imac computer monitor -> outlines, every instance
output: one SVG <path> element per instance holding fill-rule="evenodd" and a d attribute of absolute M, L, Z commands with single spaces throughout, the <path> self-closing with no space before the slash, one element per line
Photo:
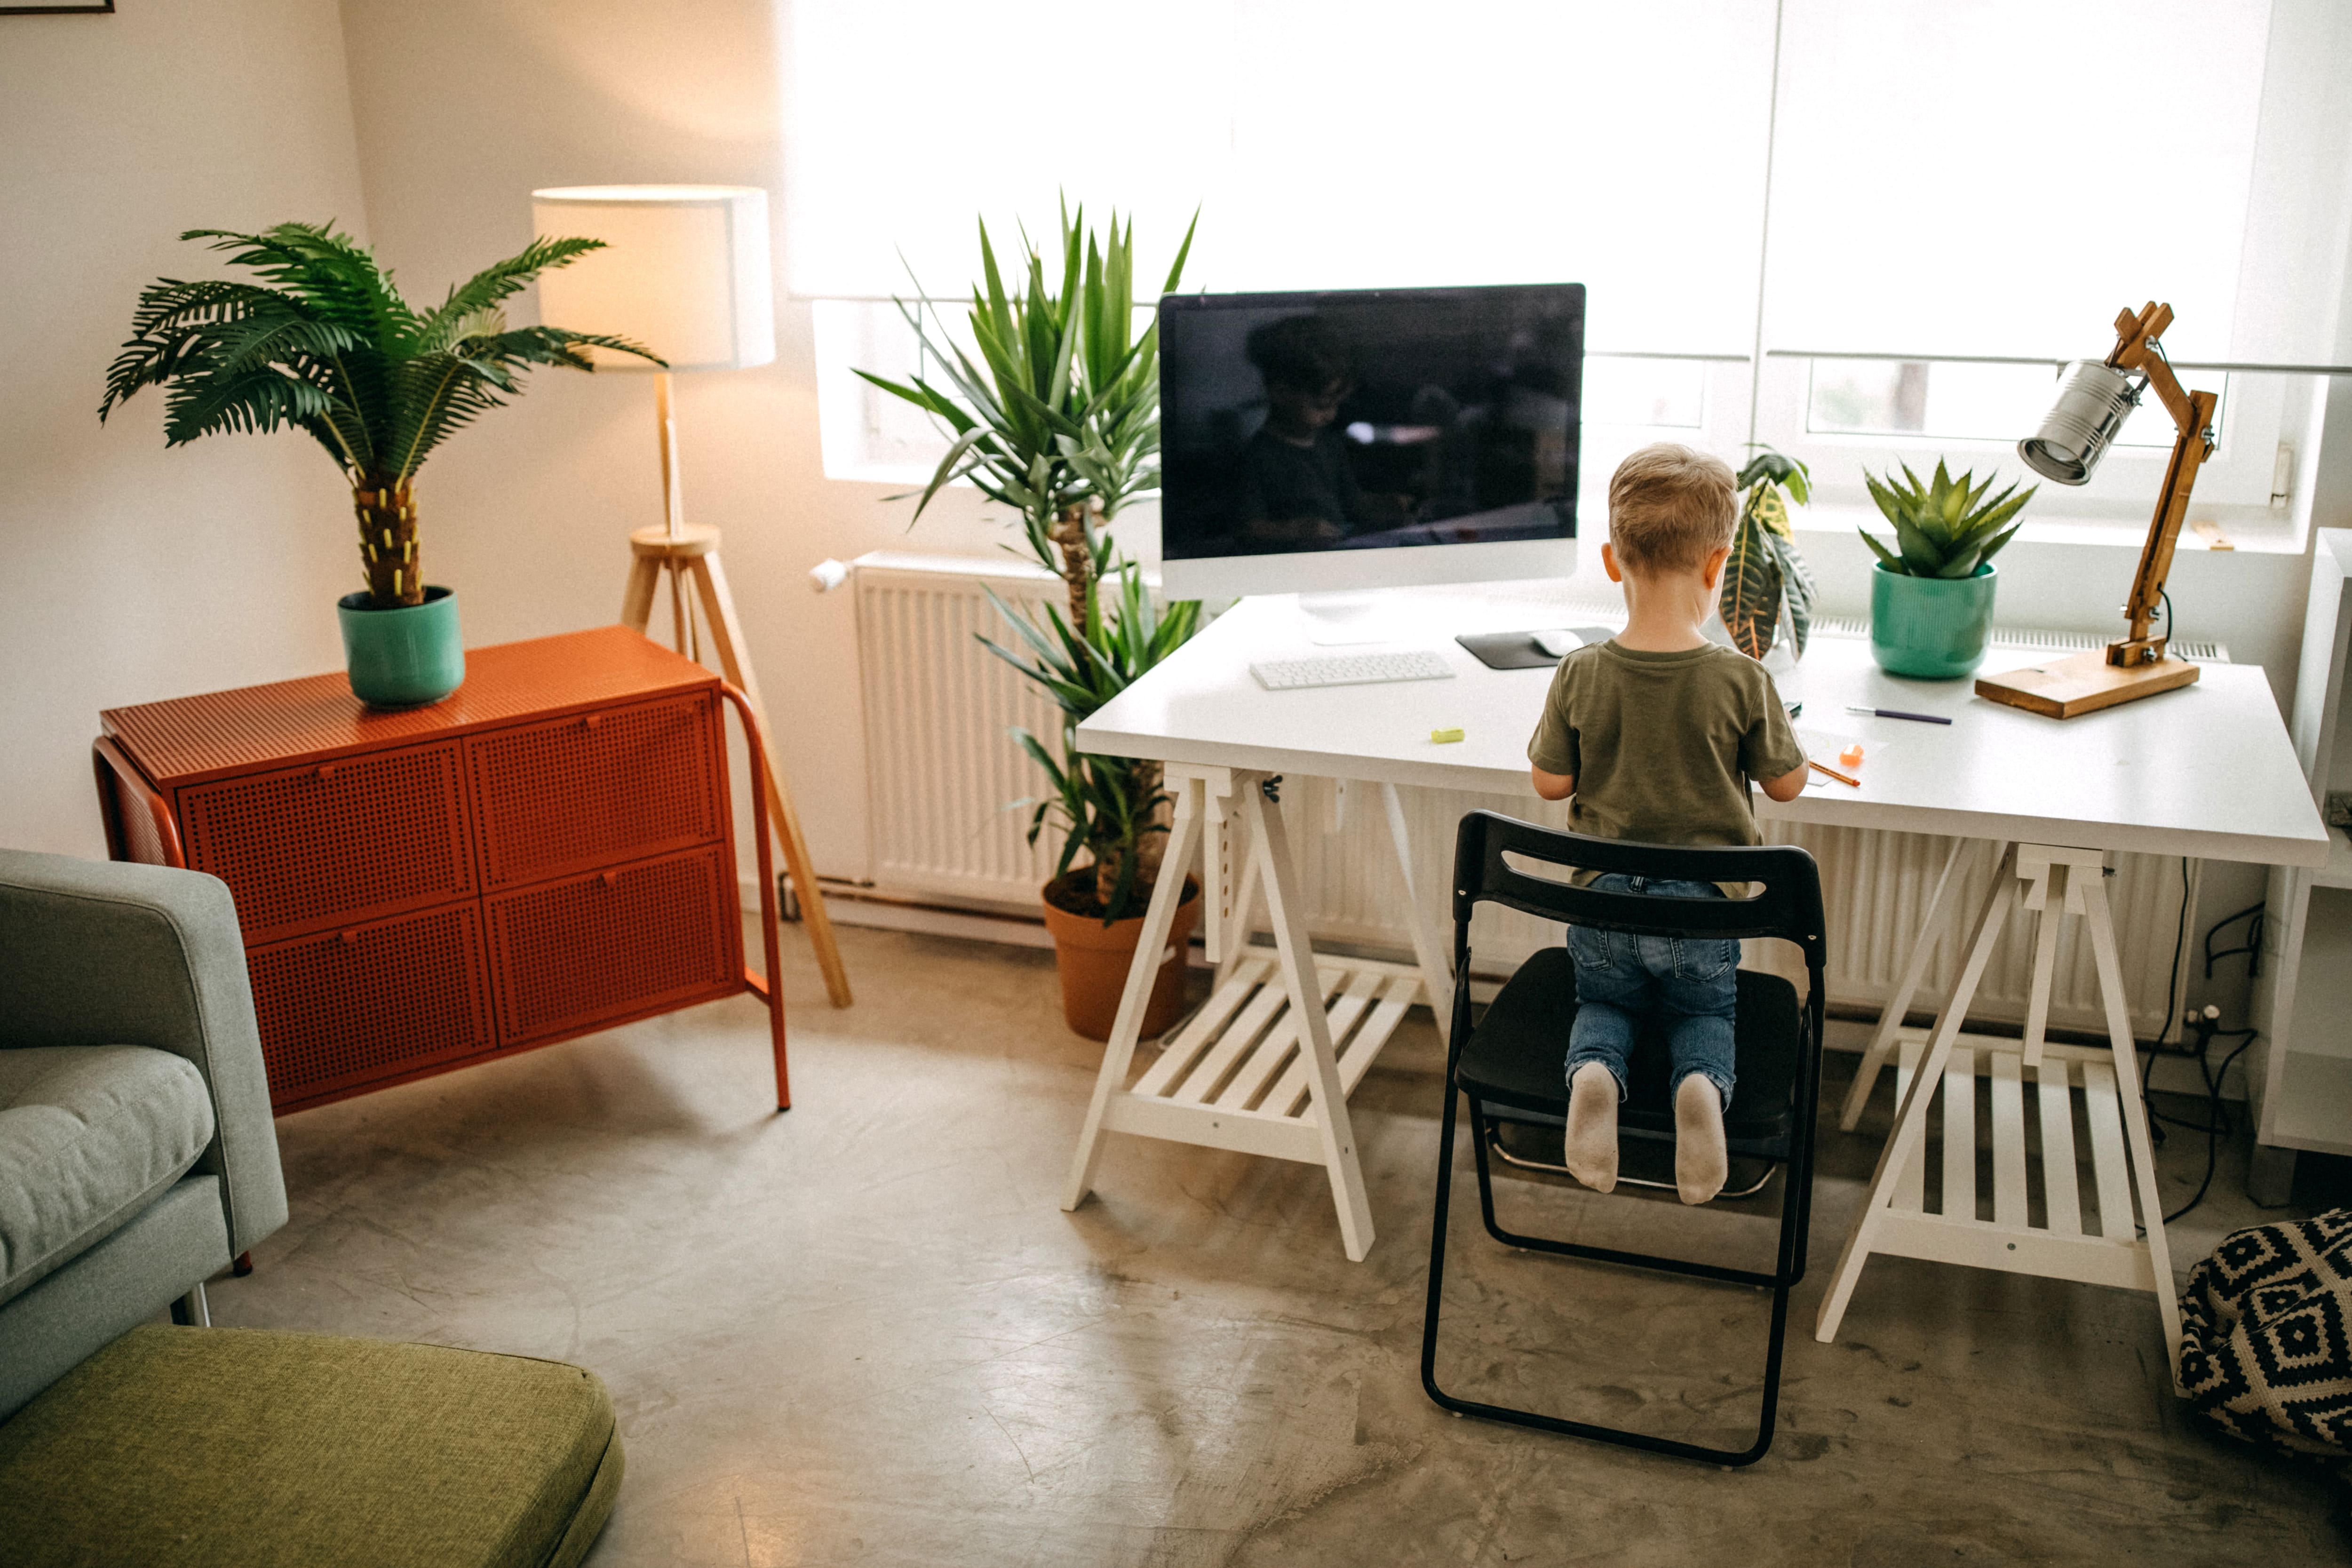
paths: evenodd
<path fill-rule="evenodd" d="M 1159 308 L 1163 454 L 1161 530 L 1163 582 L 1171 595 L 1187 598 L 1294 592 L 1309 594 L 1574 574 L 1585 288 L 1565 285 L 1163 297 Z"/>

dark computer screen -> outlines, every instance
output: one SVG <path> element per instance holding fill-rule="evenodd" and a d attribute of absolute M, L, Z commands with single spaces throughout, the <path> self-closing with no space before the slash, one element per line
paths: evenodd
<path fill-rule="evenodd" d="M 1574 538 L 1585 288 L 1572 285 L 1165 297 L 1160 306 L 1163 458 L 1162 549 L 1170 559 Z"/>

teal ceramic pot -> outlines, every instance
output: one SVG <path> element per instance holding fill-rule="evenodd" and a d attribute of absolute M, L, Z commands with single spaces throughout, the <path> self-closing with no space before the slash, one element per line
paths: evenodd
<path fill-rule="evenodd" d="M 1932 679 L 1966 678 L 1982 662 L 1991 622 L 1997 578 L 1996 568 L 1985 563 L 1972 577 L 1955 579 L 1922 578 L 1889 571 L 1883 563 L 1873 563 L 1871 638 L 1875 662 L 1891 675 Z"/>
<path fill-rule="evenodd" d="M 428 585 L 420 605 L 386 609 L 371 608 L 371 595 L 363 591 L 346 595 L 337 603 L 351 689 L 368 707 L 384 709 L 412 708 L 440 701 L 464 682 L 464 658 L 457 608 L 452 589 Z"/>

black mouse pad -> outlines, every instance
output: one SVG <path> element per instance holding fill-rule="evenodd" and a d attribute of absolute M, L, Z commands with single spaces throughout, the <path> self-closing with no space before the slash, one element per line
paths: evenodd
<path fill-rule="evenodd" d="M 1533 630 L 1499 633 L 1458 635 L 1454 640 L 1492 669 L 1509 669 L 1551 668 L 1559 661 L 1537 644 Z M 1600 626 L 1565 628 L 1587 644 L 1607 641 L 1615 634 L 1611 628 Z"/>

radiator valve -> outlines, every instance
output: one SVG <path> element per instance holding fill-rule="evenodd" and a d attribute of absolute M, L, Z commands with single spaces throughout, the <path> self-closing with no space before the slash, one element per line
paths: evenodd
<path fill-rule="evenodd" d="M 837 559 L 827 558 L 812 568 L 808 574 L 813 591 L 819 594 L 828 593 L 840 586 L 848 579 L 849 568 Z"/>

